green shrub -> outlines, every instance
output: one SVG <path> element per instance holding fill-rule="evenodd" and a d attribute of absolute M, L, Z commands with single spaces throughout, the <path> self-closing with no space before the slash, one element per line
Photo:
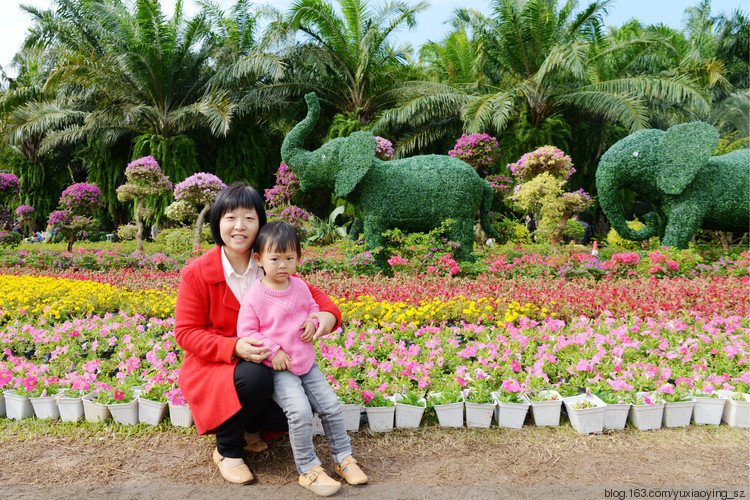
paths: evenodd
<path fill-rule="evenodd" d="M 186 227 L 180 227 L 178 228 L 164 229 L 157 234 L 154 243 L 165 246 L 169 253 L 174 254 L 186 252 L 190 252 L 193 247 L 193 240 L 194 232 L 192 228 Z M 213 239 L 209 225 L 204 224 L 202 228 L 201 239 L 202 244 L 213 244 Z"/>
<path fill-rule="evenodd" d="M 119 226 L 116 232 L 117 236 L 120 241 L 130 241 L 135 239 L 137 230 L 136 226 L 131 223 Z"/>
<path fill-rule="evenodd" d="M 9 248 L 14 248 L 18 246 L 22 240 L 22 234 L 12 231 L 0 230 L 0 247 Z"/>
<path fill-rule="evenodd" d="M 611 228 L 607 235 L 606 241 L 608 245 L 631 250 L 635 250 L 643 248 L 641 241 L 633 241 L 622 238 L 614 228 Z M 629 228 L 635 231 L 637 231 L 647 226 L 636 217 L 633 221 L 626 221 Z M 647 248 L 658 248 L 659 242 L 658 237 L 653 237 L 648 240 Z"/>

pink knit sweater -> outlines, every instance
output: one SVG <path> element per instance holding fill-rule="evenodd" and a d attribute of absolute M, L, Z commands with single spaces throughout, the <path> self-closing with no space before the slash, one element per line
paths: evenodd
<path fill-rule="evenodd" d="M 312 343 L 302 342 L 301 337 L 303 330 L 299 329 L 310 313 L 319 311 L 319 307 L 312 297 L 308 287 L 303 280 L 292 275 L 288 289 L 282 291 L 272 290 L 262 284 L 262 280 L 257 280 L 244 297 L 238 317 L 237 330 L 238 337 L 252 337 L 261 341 L 269 348 L 270 355 L 263 363 L 271 368 L 271 360 L 281 348 L 290 356 L 291 373 L 302 376 L 310 370 L 315 360 L 315 350 Z M 318 327 L 317 319 L 312 322 Z"/>

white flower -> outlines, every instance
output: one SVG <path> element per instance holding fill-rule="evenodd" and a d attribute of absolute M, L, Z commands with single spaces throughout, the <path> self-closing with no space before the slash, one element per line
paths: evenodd
<path fill-rule="evenodd" d="M 633 156 L 636 157 L 639 155 L 639 152 L 635 151 L 634 153 L 633 151 Z"/>
<path fill-rule="evenodd" d="M 321 158 L 324 159 L 327 157 L 325 155 L 321 155 Z"/>

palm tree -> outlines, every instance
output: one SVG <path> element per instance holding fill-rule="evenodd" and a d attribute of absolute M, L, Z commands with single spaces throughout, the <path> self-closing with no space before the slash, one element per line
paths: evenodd
<path fill-rule="evenodd" d="M 166 19 L 157 0 L 137 0 L 132 4 L 123 0 L 56 0 L 57 12 L 28 10 L 34 14 L 37 28 L 28 42 L 43 46 L 54 53 L 56 64 L 45 83 L 45 89 L 54 94 L 54 98 L 22 110 L 29 116 L 26 121 L 12 125 L 7 132 L 18 140 L 39 131 L 45 131 L 42 149 L 64 144 L 80 144 L 87 140 L 96 140 L 105 145 L 115 144 L 122 138 L 137 137 L 133 150 L 134 158 L 150 154 L 158 159 L 164 172 L 174 181 L 179 181 L 199 169 L 193 140 L 185 134 L 193 130 L 204 129 L 217 136 L 225 135 L 229 129 L 234 107 L 228 92 L 217 89 L 206 90 L 210 74 L 206 69 L 213 50 L 205 15 L 187 19 L 182 14 L 182 0 L 178 0 L 173 18 Z M 115 171 L 98 175 L 114 181 L 114 187 L 123 179 L 124 163 Z"/>
<path fill-rule="evenodd" d="M 472 91 L 461 88 L 457 91 L 448 86 L 420 101 L 414 99 L 409 84 L 403 94 L 407 98 L 385 119 L 398 124 L 408 123 L 416 115 L 428 114 L 440 120 L 442 110 L 459 108 L 465 132 L 502 131 L 512 126 L 516 134 L 516 144 L 521 152 L 533 149 L 558 129 L 570 112 L 584 112 L 587 116 L 620 124 L 631 131 L 651 125 L 647 105 L 651 100 L 678 103 L 681 111 L 693 110 L 705 114 L 709 108 L 707 94 L 687 75 L 624 75 L 618 71 L 640 55 L 656 47 L 667 45 L 667 41 L 652 33 L 620 41 L 604 36 L 601 19 L 611 0 L 592 2 L 578 14 L 574 14 L 575 2 L 570 0 L 558 10 L 556 0 L 493 0 L 493 18 L 467 8 L 456 11 L 456 20 L 470 26 L 482 48 L 483 70 L 487 83 Z M 413 85 L 419 89 L 421 82 Z"/>
<path fill-rule="evenodd" d="M 387 101 L 386 93 L 395 82 L 394 74 L 404 67 L 411 49 L 410 44 L 405 43 L 394 47 L 389 42 L 395 32 L 403 27 L 412 28 L 416 25 L 416 14 L 426 9 L 428 4 L 421 1 L 412 6 L 400 1 L 389 2 L 377 7 L 371 7 L 366 0 L 337 0 L 342 14 L 340 18 L 332 5 L 323 0 L 297 0 L 289 11 L 286 19 L 291 32 L 299 30 L 309 38 L 308 42 L 295 48 L 294 57 L 304 68 L 293 81 L 296 87 L 303 90 L 312 89 L 319 93 L 322 99 L 330 101 L 339 113 L 355 113 L 361 125 L 367 125 Z"/>

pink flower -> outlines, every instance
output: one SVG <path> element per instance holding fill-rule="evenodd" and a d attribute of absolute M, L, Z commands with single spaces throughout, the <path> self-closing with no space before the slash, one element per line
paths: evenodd
<path fill-rule="evenodd" d="M 507 392 L 521 392 L 522 388 L 516 379 L 504 379 L 502 383 L 502 389 Z"/>
<path fill-rule="evenodd" d="M 668 383 L 657 388 L 657 391 L 664 394 L 674 394 L 674 389 L 672 385 Z"/>
<path fill-rule="evenodd" d="M 114 399 L 119 401 L 124 399 L 124 392 L 120 390 L 115 390 L 114 393 Z"/>
<path fill-rule="evenodd" d="M 367 390 L 362 393 L 363 398 L 366 404 L 375 397 L 375 394 L 371 391 Z"/>

